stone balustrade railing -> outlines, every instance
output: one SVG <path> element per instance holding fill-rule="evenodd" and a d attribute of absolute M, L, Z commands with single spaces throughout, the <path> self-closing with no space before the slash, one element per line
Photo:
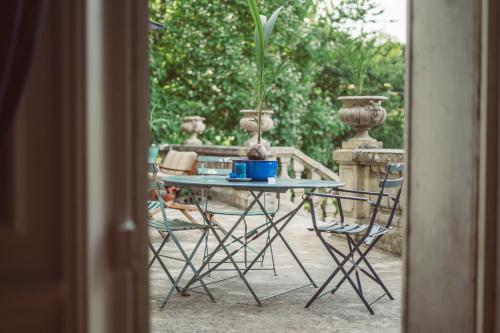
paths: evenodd
<path fill-rule="evenodd" d="M 270 158 L 277 158 L 280 167 L 279 178 L 314 179 L 338 180 L 339 176 L 334 172 L 324 165 L 308 156 L 296 148 L 292 147 L 270 147 Z M 178 151 L 191 151 L 195 152 L 200 156 L 216 156 L 233 157 L 238 156 L 245 157 L 248 147 L 240 146 L 195 145 L 162 144 L 159 151 L 166 152 L 170 149 Z"/>

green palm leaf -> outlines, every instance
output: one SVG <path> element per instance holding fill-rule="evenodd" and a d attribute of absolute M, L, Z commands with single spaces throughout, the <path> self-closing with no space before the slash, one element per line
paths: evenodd
<path fill-rule="evenodd" d="M 258 68 L 263 67 L 265 47 L 265 41 L 264 36 L 263 23 L 265 24 L 266 20 L 266 16 L 261 16 L 258 8 L 256 0 L 247 0 L 254 22 L 256 28 L 255 31 L 256 54 L 257 60 L 257 64 Z"/>
<path fill-rule="evenodd" d="M 265 96 L 268 90 L 265 86 L 265 56 L 266 48 L 278 17 L 284 6 L 280 7 L 273 12 L 269 19 L 260 14 L 256 0 L 247 0 L 255 26 L 255 33 L 254 33 L 256 57 L 257 69 L 257 78 L 254 83 L 255 87 L 256 98 L 258 117 L 258 141 L 260 144 L 261 138 L 261 122 L 262 108 Z"/>
<path fill-rule="evenodd" d="M 275 25 L 277 19 L 284 6 L 281 6 L 273 12 L 269 19 L 264 26 L 265 38 L 265 44 L 266 46 L 269 41 L 270 37 Z"/>

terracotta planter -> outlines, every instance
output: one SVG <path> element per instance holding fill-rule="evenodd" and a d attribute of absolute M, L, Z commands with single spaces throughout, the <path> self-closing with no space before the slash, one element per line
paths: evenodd
<path fill-rule="evenodd" d="M 240 119 L 240 127 L 251 134 L 251 138 L 244 143 L 244 145 L 250 147 L 257 143 L 258 139 L 258 124 L 256 120 L 258 117 L 258 112 L 255 110 L 242 110 L 239 112 L 243 114 L 243 118 Z M 263 133 L 273 128 L 274 123 L 271 117 L 274 112 L 270 110 L 263 110 L 262 115 L 261 122 L 262 120 L 261 129 L 262 133 Z M 261 143 L 267 148 L 271 147 L 268 141 L 261 138 Z"/>
<path fill-rule="evenodd" d="M 356 132 L 354 137 L 343 144 L 343 148 L 382 148 L 382 143 L 377 141 L 371 137 L 368 132 L 372 128 L 381 124 L 385 121 L 387 114 L 386 110 L 381 105 L 387 98 L 383 96 L 343 96 L 339 98 L 343 105 L 339 113 L 339 117 L 342 122 L 347 124 L 354 128 Z"/>

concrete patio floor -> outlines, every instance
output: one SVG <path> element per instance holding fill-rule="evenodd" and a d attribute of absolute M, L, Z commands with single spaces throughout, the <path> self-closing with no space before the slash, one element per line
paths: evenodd
<path fill-rule="evenodd" d="M 216 298 L 217 303 L 212 303 L 208 297 L 194 293 L 187 297 L 176 295 L 172 297 L 165 310 L 159 311 L 160 301 L 151 299 L 151 312 L 152 332 L 302 332 L 399 332 L 401 319 L 401 259 L 374 249 L 368 258 L 394 297 L 394 302 L 385 297 L 373 305 L 376 316 L 370 315 L 349 284 L 345 283 L 334 295 L 327 295 L 314 303 L 310 309 L 303 308 L 315 290 L 312 286 L 297 291 L 264 301 L 262 307 L 258 307 L 240 278 L 235 278 L 208 286 Z M 285 230 L 284 235 L 317 284 L 321 285 L 336 266 L 314 233 L 306 230 L 310 223 L 309 218 L 304 211 L 294 219 Z M 247 278 L 259 297 L 263 298 L 307 283 L 307 279 L 281 241 L 278 238 L 274 244 L 274 251 L 278 275 L 274 276 L 273 271 L 250 271 Z M 155 264 L 150 273 L 150 292 L 152 297 L 162 298 L 171 286 L 159 264 Z M 362 279 L 365 295 L 370 303 L 383 293 L 379 286 L 366 277 Z M 200 237 L 197 232 L 180 232 L 176 234 L 187 249 L 192 249 L 196 237 Z M 207 283 L 235 275 L 234 271 L 219 271 L 204 279 Z M 174 273 L 178 273 L 183 263 L 166 259 L 166 263 Z M 177 255 L 174 244 L 169 242 L 162 254 Z M 333 243 L 344 248 L 345 240 L 332 236 Z M 233 217 L 218 218 L 226 226 L 230 226 Z M 263 267 L 272 267 L 268 251 Z M 260 221 L 256 217 L 247 219 L 250 227 Z M 152 241 L 157 244 L 161 241 L 158 235 L 151 234 Z M 169 210 L 169 217 L 180 217 L 179 212 Z M 203 256 L 200 249 L 196 261 L 199 265 Z M 216 203 L 221 209 L 233 209 L 227 205 Z M 191 272 L 187 272 L 184 281 L 191 277 Z M 254 243 L 254 248 L 259 248 L 260 243 Z M 195 214 L 195 218 L 201 218 Z"/>

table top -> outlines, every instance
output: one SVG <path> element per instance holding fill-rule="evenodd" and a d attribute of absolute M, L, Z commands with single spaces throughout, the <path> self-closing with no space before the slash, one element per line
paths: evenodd
<path fill-rule="evenodd" d="M 253 181 L 245 182 L 235 182 L 229 181 L 223 176 L 170 176 L 161 179 L 169 186 L 188 187 L 210 188 L 213 187 L 222 187 L 246 190 L 280 191 L 285 191 L 291 189 L 307 189 L 330 188 L 337 188 L 343 186 L 344 183 L 337 181 L 320 180 L 298 179 L 277 179 L 275 184 L 264 182 Z"/>

